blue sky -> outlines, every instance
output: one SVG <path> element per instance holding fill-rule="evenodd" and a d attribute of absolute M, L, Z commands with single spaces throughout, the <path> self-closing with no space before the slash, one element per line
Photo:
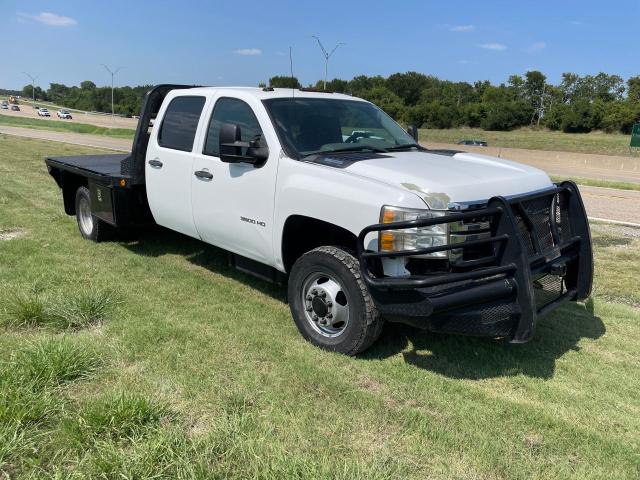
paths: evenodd
<path fill-rule="evenodd" d="M 131 0 L 0 0 L 0 44 L 3 55 L 0 64 L 0 88 L 20 88 L 29 82 L 23 71 L 39 76 L 37 83 L 46 88 L 52 81 L 73 85 L 87 79 L 104 86 L 111 80 L 101 64 L 123 68 L 116 77 L 116 85 L 175 83 L 218 85 L 254 85 L 276 74 L 289 74 L 289 46 L 293 47 L 294 73 L 305 85 L 323 77 L 323 59 L 312 35 L 318 35 L 329 49 L 338 42 L 345 42 L 330 60 L 329 77 L 351 78 L 359 74 L 374 75 L 413 70 L 452 80 L 504 82 L 511 73 L 523 73 L 529 69 L 540 69 L 555 83 L 566 70 L 586 75 L 603 71 L 627 77 L 640 74 L 640 0 L 613 5 L 609 2 L 565 0 L 525 2 L 486 0 L 482 2 L 401 0 L 397 1 L 273 1 Z"/>

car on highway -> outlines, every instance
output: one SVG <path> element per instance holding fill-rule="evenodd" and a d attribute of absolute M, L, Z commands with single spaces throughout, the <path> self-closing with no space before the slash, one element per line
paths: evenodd
<path fill-rule="evenodd" d="M 13 111 L 20 111 L 20 107 L 18 105 L 14 104 L 12 104 L 10 110 Z"/>
<path fill-rule="evenodd" d="M 38 116 L 49 117 L 50 117 L 50 113 L 49 113 L 48 109 L 44 108 L 39 108 L 38 111 Z"/>
<path fill-rule="evenodd" d="M 372 102 L 346 95 L 297 89 L 160 85 L 146 93 L 131 153 L 49 157 L 45 160 L 49 173 L 61 189 L 65 214 L 75 215 L 81 237 L 98 242 L 119 231 L 160 225 L 228 251 L 229 265 L 265 280 L 287 284 L 290 311 L 301 336 L 321 348 L 351 355 L 364 351 L 379 337 L 384 321 L 396 321 L 437 332 L 476 335 L 522 343 L 532 339 L 538 318 L 564 303 L 586 299 L 592 290 L 593 264 L 589 225 L 579 190 L 573 181 L 554 183 L 544 171 L 500 158 L 453 150 L 429 149 L 419 145 L 417 129 L 406 131 Z M 257 317 L 251 329 L 284 328 L 277 319 Z M 559 315 L 554 320 L 560 329 L 575 328 L 573 320 Z M 126 276 L 126 266 L 113 266 Z M 185 291 L 185 306 L 192 300 Z"/>
<path fill-rule="evenodd" d="M 489 145 L 487 143 L 486 141 L 470 139 L 466 139 L 458 142 L 459 145 L 477 146 L 481 146 L 485 147 Z"/>
<path fill-rule="evenodd" d="M 63 119 L 72 119 L 72 116 L 70 112 L 66 110 L 58 110 L 57 113 L 58 118 Z"/>

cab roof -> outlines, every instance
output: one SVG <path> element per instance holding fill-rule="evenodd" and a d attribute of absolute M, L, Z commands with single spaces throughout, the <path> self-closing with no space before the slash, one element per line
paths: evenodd
<path fill-rule="evenodd" d="M 242 87 L 218 87 L 212 86 L 210 87 L 196 87 L 185 89 L 179 89 L 176 91 L 192 94 L 201 94 L 205 95 L 220 91 L 230 94 L 239 93 L 237 94 L 251 95 L 260 100 L 275 98 L 291 98 L 293 94 L 297 98 L 315 98 L 365 101 L 357 97 L 339 93 L 334 93 L 301 89 L 281 88 Z"/>

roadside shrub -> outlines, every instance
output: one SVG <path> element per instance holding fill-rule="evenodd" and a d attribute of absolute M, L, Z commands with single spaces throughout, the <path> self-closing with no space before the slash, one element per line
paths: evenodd
<path fill-rule="evenodd" d="M 92 288 L 79 291 L 67 299 L 60 295 L 56 297 L 49 296 L 39 292 L 34 292 L 28 289 L 11 295 L 7 299 L 3 314 L 0 318 L 0 324 L 15 328 L 47 328 L 55 330 L 79 329 L 105 322 L 117 302 L 113 292 Z"/>
<path fill-rule="evenodd" d="M 486 108 L 485 115 L 481 120 L 480 125 L 484 130 L 507 131 L 528 123 L 532 113 L 531 107 L 521 102 L 502 102 L 490 105 Z"/>
<path fill-rule="evenodd" d="M 112 293 L 104 290 L 90 289 L 79 291 L 76 295 L 60 305 L 53 308 L 53 324 L 62 329 L 77 329 L 101 323 L 106 320 L 113 306 L 116 302 Z"/>
<path fill-rule="evenodd" d="M 15 327 L 39 327 L 50 323 L 52 319 L 46 307 L 46 302 L 42 295 L 32 292 L 27 293 L 20 293 L 9 295 L 6 300 L 4 315 L 0 317 L 0 321 L 5 325 Z"/>
<path fill-rule="evenodd" d="M 80 342 L 66 337 L 60 338 L 51 338 L 31 344 L 17 352 L 9 363 L 10 372 L 7 379 L 14 384 L 28 385 L 33 391 L 40 391 L 46 388 L 59 386 L 65 383 L 79 379 L 87 378 L 93 375 L 101 363 L 99 355 L 92 349 Z"/>
<path fill-rule="evenodd" d="M 603 117 L 601 123 L 601 128 L 608 133 L 619 132 L 626 134 L 630 134 L 634 123 L 640 118 L 640 108 L 633 109 L 634 105 L 629 102 L 612 102 L 606 105 Z"/>

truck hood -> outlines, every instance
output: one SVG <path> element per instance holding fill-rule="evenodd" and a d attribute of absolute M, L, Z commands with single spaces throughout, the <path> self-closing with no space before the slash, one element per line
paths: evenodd
<path fill-rule="evenodd" d="M 510 196 L 526 193 L 551 187 L 552 183 L 547 174 L 539 169 L 500 158 L 478 154 L 466 153 L 445 154 L 420 151 L 386 153 L 367 160 L 355 162 L 344 168 L 349 172 L 408 190 L 419 196 L 433 209 L 447 209 L 449 203 L 477 203 L 485 201 L 495 196 Z"/>

